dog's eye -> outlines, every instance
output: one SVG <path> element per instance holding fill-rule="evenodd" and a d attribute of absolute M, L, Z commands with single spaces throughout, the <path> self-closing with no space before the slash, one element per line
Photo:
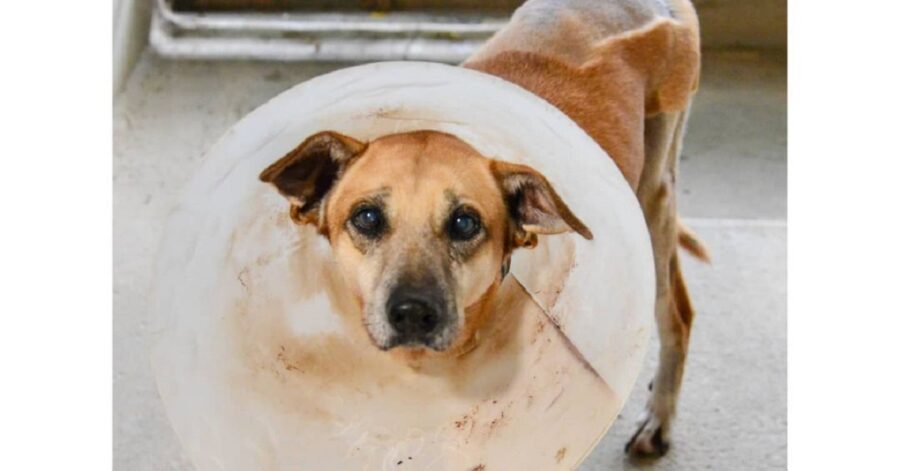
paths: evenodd
<path fill-rule="evenodd" d="M 360 233 L 369 237 L 374 237 L 380 234 L 384 226 L 384 217 L 380 208 L 373 206 L 363 206 L 355 211 L 351 219 L 351 223 Z"/>
<path fill-rule="evenodd" d="M 477 215 L 465 212 L 457 211 L 450 218 L 448 222 L 447 231 L 451 239 L 459 241 L 465 241 L 473 238 L 481 231 L 481 222 Z"/>

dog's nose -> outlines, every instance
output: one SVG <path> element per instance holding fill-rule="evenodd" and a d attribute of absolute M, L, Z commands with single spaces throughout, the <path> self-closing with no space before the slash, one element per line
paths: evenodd
<path fill-rule="evenodd" d="M 437 310 L 432 303 L 420 298 L 405 296 L 394 299 L 390 304 L 388 310 L 389 322 L 401 339 L 405 341 L 416 340 L 423 340 L 427 336 L 435 332 L 439 324 L 440 319 Z"/>

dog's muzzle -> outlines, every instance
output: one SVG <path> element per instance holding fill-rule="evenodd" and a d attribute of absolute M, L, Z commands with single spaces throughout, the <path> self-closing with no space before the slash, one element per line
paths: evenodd
<path fill-rule="evenodd" d="M 394 289 L 387 302 L 386 309 L 388 321 L 394 332 L 393 346 L 423 346 L 438 350 L 446 348 L 442 339 L 450 322 L 447 306 L 442 293 L 433 286 L 419 286 L 403 285 Z"/>

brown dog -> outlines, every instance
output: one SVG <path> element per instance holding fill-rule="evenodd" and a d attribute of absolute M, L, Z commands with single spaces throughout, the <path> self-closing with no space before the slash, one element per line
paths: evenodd
<path fill-rule="evenodd" d="M 590 240 L 591 232 L 569 209 L 542 175 L 529 167 L 486 158 L 455 136 L 429 131 L 389 135 L 367 143 L 328 130 L 310 137 L 260 175 L 263 181 L 272 183 L 291 202 L 290 217 L 299 224 L 313 224 L 330 241 L 337 261 L 364 314 L 364 323 L 373 343 L 381 349 L 434 350 L 456 355 L 467 350 L 491 308 L 491 303 L 516 248 L 534 246 L 541 235 L 573 231 Z M 678 222 L 675 205 L 677 162 L 691 100 L 699 79 L 699 42 L 697 18 L 689 0 L 530 0 L 515 13 L 510 23 L 462 66 L 499 76 L 539 95 L 567 114 L 608 152 L 636 192 L 650 229 L 657 275 L 656 315 L 661 345 L 659 363 L 645 417 L 627 448 L 632 454 L 656 456 L 665 453 L 684 367 L 693 311 L 681 272 L 676 247 L 678 243 L 700 258 L 708 259 L 704 246 Z"/>

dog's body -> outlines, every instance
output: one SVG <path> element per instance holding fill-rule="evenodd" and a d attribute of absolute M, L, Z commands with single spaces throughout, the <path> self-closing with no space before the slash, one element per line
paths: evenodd
<path fill-rule="evenodd" d="M 428 351 L 454 355 L 465 354 L 487 316 L 514 249 L 535 246 L 540 236 L 573 231 L 590 240 L 592 233 L 568 208 L 543 175 L 533 169 L 486 157 L 454 136 L 430 131 L 388 135 L 367 143 L 328 130 L 310 137 L 262 173 L 261 180 L 271 183 L 291 202 L 291 219 L 300 224 L 313 224 L 328 239 L 349 287 L 358 302 L 368 334 L 377 347 L 421 354 Z M 510 23 L 462 66 L 501 77 L 539 95 L 567 114 L 607 151 L 637 194 L 650 230 L 657 275 L 656 315 L 662 348 L 646 417 L 627 448 L 638 455 L 660 455 L 666 451 L 686 354 L 693 312 L 680 269 L 676 250 L 678 243 L 705 259 L 705 248 L 685 229 L 679 226 L 675 209 L 677 161 L 690 103 L 699 75 L 699 41 L 697 19 L 689 0 L 530 0 L 515 13 Z"/>
<path fill-rule="evenodd" d="M 514 14 L 511 22 L 463 65 L 495 75 L 522 86 L 552 103 L 576 122 L 609 153 L 637 194 L 651 232 L 657 275 L 656 315 L 661 345 L 659 363 L 645 417 L 627 448 L 636 455 L 661 455 L 667 450 L 669 429 L 674 414 L 687 351 L 693 311 L 681 272 L 676 248 L 679 242 L 698 257 L 708 259 L 704 247 L 688 230 L 678 225 L 675 205 L 677 165 L 692 95 L 698 85 L 700 56 L 698 23 L 694 8 L 688 0 L 529 0 Z"/>

